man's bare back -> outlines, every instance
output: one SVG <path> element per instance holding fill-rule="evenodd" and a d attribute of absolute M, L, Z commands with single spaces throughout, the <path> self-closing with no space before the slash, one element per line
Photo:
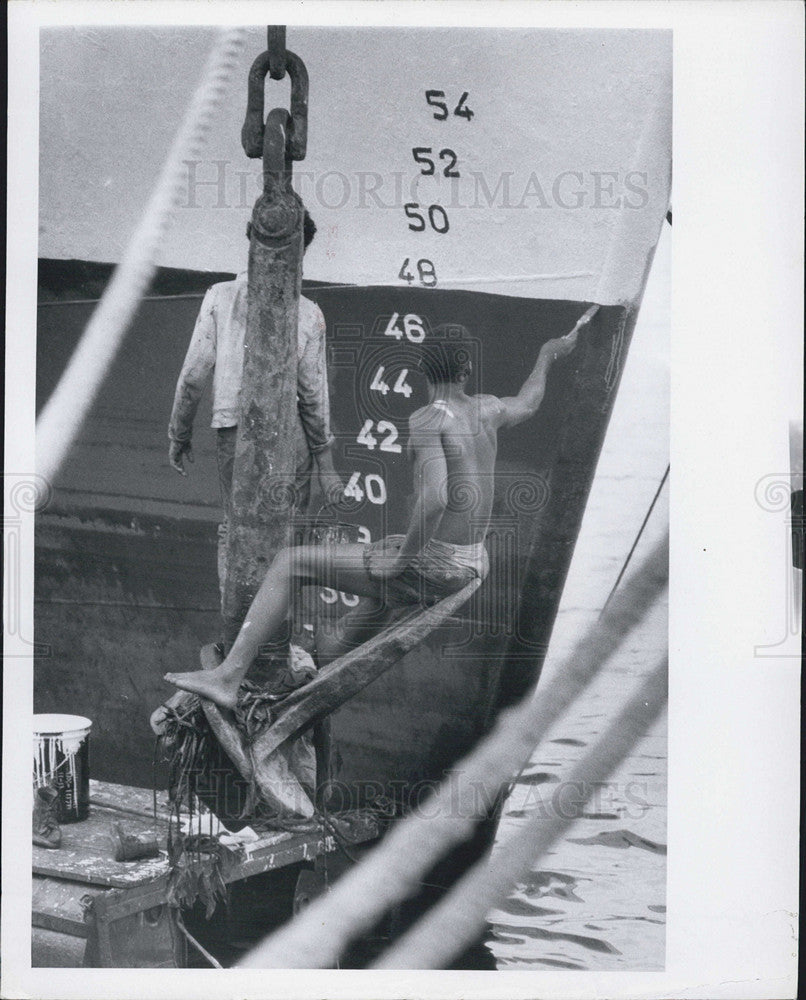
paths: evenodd
<path fill-rule="evenodd" d="M 497 418 L 500 402 L 497 397 L 486 395 L 468 395 L 447 391 L 414 413 L 410 419 L 413 426 L 431 430 L 438 436 L 447 469 L 443 488 L 445 505 L 439 523 L 432 537 L 439 541 L 463 546 L 484 542 L 492 508 L 494 492 L 494 473 L 497 450 Z"/>

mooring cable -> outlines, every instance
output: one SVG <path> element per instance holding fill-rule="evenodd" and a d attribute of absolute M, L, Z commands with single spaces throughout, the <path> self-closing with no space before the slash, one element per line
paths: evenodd
<path fill-rule="evenodd" d="M 178 929 L 198 952 L 205 958 L 212 967 L 219 969 L 224 968 L 220 962 L 209 952 L 200 943 L 190 932 L 186 927 L 181 916 L 181 910 L 176 907 L 173 911 Z"/>
<path fill-rule="evenodd" d="M 378 959 L 372 968 L 387 969 L 442 969 L 483 931 L 489 911 L 506 900 L 518 883 L 528 876 L 539 859 L 582 814 L 582 809 L 598 787 L 607 780 L 660 715 L 666 703 L 668 666 L 668 657 L 664 657 L 640 686 L 602 736 L 573 770 L 565 786 L 581 789 L 570 815 L 559 809 L 548 818 L 538 814 L 522 829 L 502 842 L 491 858 L 485 857 L 474 865 L 438 903 L 410 930 Z"/>
<path fill-rule="evenodd" d="M 614 598 L 603 620 L 593 624 L 536 699 L 530 693 L 520 704 L 501 713 L 494 730 L 461 761 L 420 811 L 398 822 L 361 863 L 343 876 L 328 895 L 315 901 L 293 921 L 258 945 L 240 964 L 252 968 L 330 968 L 351 941 L 371 928 L 392 905 L 416 893 L 420 880 L 444 854 L 471 836 L 477 822 L 484 817 L 500 790 L 527 760 L 551 726 L 575 701 L 625 639 L 655 605 L 668 583 L 668 536 L 659 543 Z"/>
<path fill-rule="evenodd" d="M 640 540 L 670 472 L 670 465 L 668 463 L 665 471 L 629 552 L 626 557 L 616 580 L 604 604 L 599 616 L 600 620 L 604 614 L 626 571 Z"/>

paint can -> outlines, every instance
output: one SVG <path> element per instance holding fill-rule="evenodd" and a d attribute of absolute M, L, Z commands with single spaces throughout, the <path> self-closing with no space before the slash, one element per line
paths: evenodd
<path fill-rule="evenodd" d="M 50 785 L 58 791 L 57 818 L 60 823 L 76 822 L 87 818 L 89 811 L 89 751 L 91 720 L 80 716 L 57 714 L 41 714 L 33 716 L 33 753 L 34 787 Z"/>

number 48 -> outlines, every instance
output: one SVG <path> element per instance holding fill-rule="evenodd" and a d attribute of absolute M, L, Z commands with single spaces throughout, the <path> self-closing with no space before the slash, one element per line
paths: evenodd
<path fill-rule="evenodd" d="M 416 263 L 420 284 L 426 287 L 434 287 L 438 284 L 434 263 L 428 259 L 420 259 Z M 398 278 L 405 281 L 409 284 L 415 281 L 415 276 L 409 271 L 409 258 L 406 258 L 401 267 Z"/>

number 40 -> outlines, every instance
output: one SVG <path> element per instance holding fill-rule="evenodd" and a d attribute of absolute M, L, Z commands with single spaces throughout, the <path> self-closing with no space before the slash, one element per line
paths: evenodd
<path fill-rule="evenodd" d="M 387 493 L 384 480 L 380 475 L 373 473 L 363 475 L 365 491 L 360 485 L 361 473 L 353 472 L 344 490 L 344 495 L 352 498 L 361 503 L 365 495 L 370 502 L 377 505 L 385 504 L 387 499 Z"/>

